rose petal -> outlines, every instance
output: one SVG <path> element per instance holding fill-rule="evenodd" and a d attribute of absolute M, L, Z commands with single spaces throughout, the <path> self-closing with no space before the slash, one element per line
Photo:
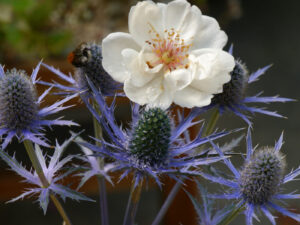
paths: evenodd
<path fill-rule="evenodd" d="M 134 86 L 137 87 L 141 87 L 152 80 L 156 77 L 159 76 L 158 72 L 159 72 L 163 65 L 158 65 L 150 70 L 144 59 L 146 57 L 142 50 L 140 53 L 139 53 L 132 49 L 125 49 L 121 52 L 124 58 L 124 63 L 129 73 L 128 79 L 130 79 L 130 83 Z"/>
<path fill-rule="evenodd" d="M 209 105 L 211 102 L 211 98 L 214 96 L 211 94 L 205 93 L 194 88 L 190 86 L 187 86 L 187 87 L 181 90 L 176 92 L 174 96 L 174 102 L 182 107 L 186 107 L 190 108 L 195 107 L 201 107 Z"/>
<path fill-rule="evenodd" d="M 164 9 L 165 12 L 164 12 L 165 29 L 169 30 L 173 27 L 175 31 L 179 31 L 180 37 L 181 38 L 185 40 L 185 43 L 188 43 L 192 41 L 194 37 L 197 33 L 200 26 L 201 21 L 201 17 L 202 15 L 200 9 L 195 6 L 190 7 L 192 6 L 187 1 L 183 0 L 178 0 L 170 2 Z"/>
<path fill-rule="evenodd" d="M 156 98 L 161 94 L 163 90 L 162 85 L 162 78 L 161 76 L 154 79 L 147 83 L 143 86 L 138 87 L 133 85 L 132 79 L 129 79 L 125 81 L 124 86 L 124 91 L 126 95 L 130 100 L 139 104 L 142 105 L 155 101 Z"/>
<path fill-rule="evenodd" d="M 220 27 L 218 23 L 214 18 L 207 16 L 202 15 L 201 24 L 197 32 L 197 34 L 194 38 L 192 49 L 207 48 L 217 48 L 222 49 L 226 44 L 228 39 L 227 36 L 224 31 L 220 30 Z"/>
<path fill-rule="evenodd" d="M 126 78 L 127 79 L 129 75 L 127 71 L 125 65 L 124 67 L 123 57 L 121 53 L 123 49 L 127 48 L 131 48 L 135 50 L 139 50 L 140 48 L 139 47 L 132 38 L 130 34 L 118 32 L 119 33 L 113 33 L 109 35 L 103 40 L 102 45 L 102 53 L 103 57 L 102 64 L 104 69 L 111 75 L 113 79 L 119 82 L 124 82 Z"/>
<path fill-rule="evenodd" d="M 157 38 L 154 29 L 162 38 L 163 32 L 163 26 L 162 22 L 163 14 L 163 10 L 162 10 L 165 6 L 165 4 L 156 4 L 151 1 L 144 1 L 142 2 L 138 2 L 136 6 L 132 7 L 129 13 L 129 22 L 128 20 L 129 27 L 129 31 L 133 38 L 141 47 L 146 47 L 147 49 L 146 41 L 151 41 L 152 38 Z"/>
<path fill-rule="evenodd" d="M 203 50 L 194 51 L 193 53 L 199 55 L 193 63 L 196 64 L 195 69 L 196 76 L 194 80 L 192 81 L 191 86 L 199 90 L 209 93 L 218 93 L 222 92 L 223 88 L 223 84 L 229 82 L 231 78 L 230 73 L 234 68 L 235 64 L 233 56 L 226 52 L 221 50 L 215 49 L 201 49 Z"/>
<path fill-rule="evenodd" d="M 149 108 L 150 107 L 159 107 L 163 109 L 167 109 L 172 103 L 175 90 L 171 83 L 167 82 L 169 81 L 163 80 L 163 76 L 159 76 L 143 86 L 144 87 L 137 87 L 133 85 L 132 80 L 129 80 L 125 81 L 124 85 L 124 89 L 125 93 L 130 100 L 134 102 L 136 102 L 141 105 L 147 104 Z"/>
<path fill-rule="evenodd" d="M 175 70 L 170 72 L 166 74 L 165 73 L 165 77 L 166 81 L 170 83 L 176 90 L 180 90 L 184 88 L 190 84 L 192 82 L 193 78 L 193 74 L 191 70 L 185 69 L 177 69 Z"/>

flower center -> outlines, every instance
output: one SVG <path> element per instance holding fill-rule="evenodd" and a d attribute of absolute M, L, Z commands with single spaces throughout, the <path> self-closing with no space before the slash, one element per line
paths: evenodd
<path fill-rule="evenodd" d="M 170 53 L 171 52 L 165 52 L 163 53 L 161 58 L 164 63 L 168 65 L 169 63 L 173 62 L 174 59 Z"/>
<path fill-rule="evenodd" d="M 175 31 L 173 27 L 169 30 L 167 29 L 163 32 L 166 34 L 162 37 L 149 22 L 150 27 L 149 34 L 153 34 L 155 37 L 150 40 L 152 41 L 146 41 L 147 44 L 151 46 L 152 52 L 155 54 L 156 58 L 155 60 L 146 62 L 150 69 L 160 64 L 163 64 L 166 71 L 170 71 L 174 70 L 178 68 L 184 68 L 188 69 L 189 65 L 187 61 L 189 49 L 191 46 L 191 44 L 186 45 L 184 39 L 180 37 L 180 31 Z"/>

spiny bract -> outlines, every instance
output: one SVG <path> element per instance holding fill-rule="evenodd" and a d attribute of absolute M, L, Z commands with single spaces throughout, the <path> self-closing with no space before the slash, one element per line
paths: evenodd
<path fill-rule="evenodd" d="M 240 102 L 243 97 L 244 99 L 244 95 L 246 87 L 249 74 L 247 69 L 245 65 L 238 60 L 235 61 L 235 66 L 233 70 L 230 74 L 231 76 L 231 80 L 227 83 L 223 85 L 223 92 L 215 95 L 212 100 L 213 103 L 218 104 L 225 106 L 231 105 Z"/>
<path fill-rule="evenodd" d="M 252 157 L 248 163 L 246 164 L 241 172 L 240 183 L 241 192 L 243 197 L 248 203 L 253 204 L 263 204 L 269 201 L 270 197 L 277 193 L 279 186 L 282 182 L 283 176 L 283 172 L 285 164 L 280 153 L 276 152 L 271 148 L 265 148 L 260 150 L 255 154 Z"/>
<path fill-rule="evenodd" d="M 1 127 L 11 129 L 17 130 L 19 133 L 23 129 L 27 128 L 32 122 L 32 121 L 37 119 L 38 115 L 38 109 L 36 92 L 35 88 L 27 76 L 25 72 L 26 71 L 13 69 L 7 71 L 5 76 L 0 79 L 0 117 Z"/>
<path fill-rule="evenodd" d="M 132 137 L 129 143 L 129 147 L 130 153 L 142 163 L 148 164 L 152 166 L 159 165 L 163 164 L 168 157 L 168 153 L 169 149 L 171 132 L 171 123 L 169 118 L 166 112 L 159 108 L 153 108 L 144 112 L 138 122 L 133 131 Z"/>

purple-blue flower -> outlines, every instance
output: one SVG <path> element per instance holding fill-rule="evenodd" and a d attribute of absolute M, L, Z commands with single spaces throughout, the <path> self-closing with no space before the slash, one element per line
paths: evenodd
<path fill-rule="evenodd" d="M 256 211 L 261 210 L 266 217 L 270 220 L 273 225 L 276 224 L 275 218 L 272 214 L 270 210 L 274 210 L 279 212 L 286 216 L 290 217 L 299 222 L 300 222 L 300 215 L 289 211 L 278 204 L 288 199 L 299 199 L 299 194 L 295 194 L 294 192 L 286 194 L 282 193 L 283 189 L 283 185 L 289 182 L 294 181 L 296 177 L 300 175 L 300 167 L 284 176 L 284 168 L 285 166 L 284 157 L 280 152 L 283 142 L 283 135 L 281 135 L 274 147 L 266 147 L 257 149 L 252 146 L 251 134 L 249 128 L 247 138 L 247 154 L 243 166 L 240 171 L 233 165 L 229 159 L 224 159 L 225 163 L 234 175 L 232 179 L 223 178 L 210 175 L 202 172 L 202 176 L 210 181 L 224 185 L 230 188 L 229 192 L 224 194 L 214 194 L 209 196 L 213 198 L 238 200 L 237 207 L 245 207 L 246 223 L 248 225 L 253 225 L 253 218 L 256 218 Z M 211 143 L 221 156 L 224 155 L 220 148 L 212 142 Z"/>
<path fill-rule="evenodd" d="M 71 106 L 61 106 L 66 102 L 75 97 L 75 95 L 71 95 L 47 107 L 41 108 L 40 104 L 53 87 L 48 88 L 41 96 L 37 96 L 35 85 L 37 82 L 37 76 L 41 63 L 39 63 L 33 71 L 30 80 L 25 71 L 13 69 L 4 71 L 4 69 L 0 64 L 0 136 L 6 135 L 2 145 L 2 150 L 9 144 L 13 137 L 17 137 L 21 141 L 28 139 L 37 144 L 49 147 L 42 132 L 46 126 L 50 127 L 53 125 L 76 125 L 78 124 L 65 120 L 57 119 L 47 120 L 45 117 L 70 107 Z"/>
<path fill-rule="evenodd" d="M 248 85 L 256 81 L 271 67 L 270 65 L 257 70 L 257 71 L 249 75 L 249 73 L 245 65 L 240 60 L 236 60 L 234 69 L 231 73 L 231 80 L 227 83 L 223 85 L 223 92 L 215 95 L 212 100 L 212 103 L 208 106 L 203 108 L 208 109 L 217 108 L 221 114 L 227 111 L 233 112 L 236 115 L 240 117 L 245 121 L 246 121 L 250 127 L 252 124 L 249 117 L 249 113 L 251 114 L 258 113 L 276 117 L 284 117 L 276 112 L 270 111 L 264 108 L 259 107 L 250 105 L 251 104 L 263 103 L 266 104 L 274 102 L 286 102 L 293 101 L 292 99 L 275 96 L 261 96 L 262 92 L 261 92 L 254 96 L 246 96 L 246 90 Z M 232 55 L 232 46 L 229 51 Z"/>
<path fill-rule="evenodd" d="M 116 92 L 120 87 L 120 84 L 113 80 L 109 74 L 103 69 L 102 64 L 102 50 L 100 45 L 93 43 L 87 43 L 83 42 L 74 51 L 70 53 L 68 57 L 68 61 L 76 67 L 74 76 L 70 75 L 72 74 L 67 75 L 58 70 L 53 67 L 43 63 L 42 65 L 52 72 L 57 75 L 60 79 L 69 84 L 69 86 L 58 83 L 54 81 L 52 83 L 41 81 L 39 83 L 49 86 L 54 86 L 61 91 L 58 93 L 67 94 L 77 93 L 81 94 L 81 97 L 90 97 L 91 91 L 87 81 L 87 76 L 96 87 L 100 90 L 102 95 L 107 96 L 114 96 Z"/>
<path fill-rule="evenodd" d="M 181 135 L 187 134 L 187 129 L 192 126 L 199 123 L 199 121 L 193 122 L 193 119 L 197 116 L 199 109 L 192 110 L 188 116 L 181 119 L 178 125 L 174 126 L 172 120 L 166 111 L 159 108 L 142 109 L 136 104 L 132 106 L 132 121 L 131 128 L 126 130 L 116 124 L 114 113 L 114 101 L 109 108 L 101 94 L 91 82 L 89 82 L 94 93 L 94 96 L 101 112 L 100 116 L 93 107 L 87 102 L 87 106 L 95 118 L 101 123 L 103 128 L 109 137 L 109 141 L 94 139 L 102 144 L 100 147 L 89 143 L 85 143 L 81 142 L 80 144 L 92 150 L 97 154 L 114 159 L 116 164 L 115 170 L 123 170 L 120 180 L 127 176 L 130 172 L 134 173 L 135 186 L 145 178 L 149 176 L 154 178 L 158 185 L 162 185 L 158 177 L 165 174 L 172 178 L 178 180 L 177 176 L 184 178 L 189 175 L 198 175 L 197 167 L 200 165 L 206 165 L 221 160 L 223 157 L 200 154 L 192 157 L 190 153 L 196 148 L 205 143 L 210 139 L 217 139 L 229 133 L 227 132 L 214 133 L 207 137 L 202 138 L 202 128 L 194 140 L 186 141 L 187 139 L 181 137 Z"/>

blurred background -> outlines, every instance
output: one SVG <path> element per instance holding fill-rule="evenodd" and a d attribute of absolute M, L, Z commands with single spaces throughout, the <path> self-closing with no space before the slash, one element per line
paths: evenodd
<path fill-rule="evenodd" d="M 74 68 L 66 61 L 66 56 L 80 43 L 84 41 L 91 41 L 100 42 L 109 33 L 119 31 L 127 32 L 127 17 L 130 7 L 136 4 L 136 0 L 38 0 L 0 0 L 0 63 L 7 68 L 15 67 L 26 70 L 30 74 L 34 66 L 42 59 L 47 63 L 59 68 L 65 72 L 72 72 Z M 265 95 L 272 96 L 279 94 L 284 97 L 299 99 L 300 95 L 299 87 L 300 81 L 300 12 L 300 0 L 294 0 L 285 1 L 279 0 L 194 0 L 189 2 L 200 7 L 204 14 L 212 16 L 216 18 L 229 37 L 227 49 L 232 42 L 234 46 L 234 56 L 240 58 L 252 72 L 268 64 L 273 64 L 272 68 L 256 83 L 249 88 L 248 94 L 253 95 L 263 90 Z M 253 144 L 266 145 L 273 145 L 284 129 L 285 141 L 283 152 L 287 154 L 287 171 L 300 165 L 299 133 L 300 129 L 300 108 L 299 101 L 285 104 L 272 104 L 269 109 L 276 110 L 289 118 L 279 119 L 259 115 L 254 118 Z M 55 209 L 51 204 L 45 217 L 37 203 L 33 204 L 31 200 L 25 200 L 10 204 L 4 203 L 21 193 L 26 186 L 17 175 L 8 170 L 7 166 L 1 160 L 0 165 L 0 211 L 1 225 L 52 225 L 61 224 L 61 220 Z M 144 189 L 137 217 L 137 224 L 142 225 L 151 224 L 173 183 L 165 179 L 165 186 L 162 191 L 150 183 L 148 189 Z M 130 185 L 130 178 L 114 187 L 108 184 L 110 219 L 112 225 L 120 225 L 122 221 L 128 197 Z M 168 213 L 163 224 L 168 225 L 180 224 L 185 225 L 192 225 L 197 224 L 193 208 L 185 194 L 181 191 Z M 97 204 L 81 202 L 79 203 L 66 200 L 66 209 L 76 225 L 93 225 L 100 224 L 100 211 Z M 64 112 L 65 117 L 81 124 L 81 128 L 72 128 L 76 131 L 84 129 L 86 138 L 93 133 L 92 120 L 88 112 L 80 102 L 76 101 L 77 106 Z M 227 114 L 219 120 L 218 127 L 227 129 L 247 126 L 238 117 Z M 51 141 L 56 137 L 60 142 L 69 136 L 67 128 L 57 127 L 47 131 L 47 136 Z M 116 112 L 118 119 L 125 124 L 129 121 L 129 111 L 128 102 L 120 101 Z M 22 145 L 15 142 L 8 149 L 10 153 L 16 152 L 17 158 L 26 165 L 30 165 Z M 97 201 L 97 185 L 95 180 L 91 180 L 80 190 Z M 278 215 L 278 224 L 285 225 L 293 225 L 298 223 Z M 39 75 L 44 80 L 55 79 L 49 72 L 42 70 Z M 291 202 L 290 207 L 300 213 L 300 201 Z M 286 191 L 298 189 L 300 182 L 290 184 Z M 65 182 L 75 187 L 77 180 L 67 178 Z M 242 215 L 232 225 L 244 224 L 244 219 Z M 188 190 L 195 194 L 195 184 L 189 183 Z M 73 144 L 67 152 L 74 153 L 79 150 Z M 245 151 L 244 139 L 237 151 Z M 55 101 L 55 97 L 48 97 L 49 102 Z M 204 181 L 210 189 L 214 186 Z M 262 220 L 261 224 L 270 224 L 266 221 Z M 225 203 L 221 202 L 217 206 L 222 207 Z M 205 117 L 209 116 L 208 112 Z"/>

